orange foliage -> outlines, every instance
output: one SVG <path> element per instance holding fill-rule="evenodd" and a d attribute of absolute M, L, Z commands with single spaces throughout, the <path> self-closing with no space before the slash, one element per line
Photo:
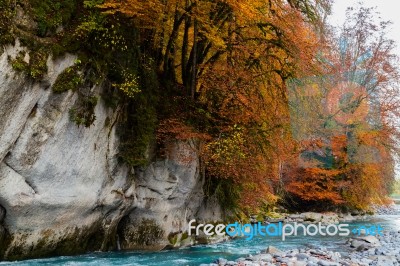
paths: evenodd
<path fill-rule="evenodd" d="M 341 172 L 338 170 L 330 170 L 318 168 L 310 168 L 304 169 L 300 168 L 291 173 L 291 181 L 287 187 L 288 192 L 298 196 L 300 198 L 305 201 L 315 201 L 330 202 L 334 204 L 339 204 L 344 202 L 339 190 L 345 185 L 345 182 L 341 181 L 337 178 Z"/>
<path fill-rule="evenodd" d="M 330 40 L 321 35 L 320 5 L 326 1 L 291 0 L 265 1 L 259 0 L 251 1 L 229 0 L 222 1 L 192 0 L 126 0 L 107 0 L 101 7 L 106 13 L 116 16 L 122 14 L 138 29 L 144 50 L 154 59 L 163 84 L 173 84 L 169 91 L 181 90 L 177 94 L 190 100 L 187 109 L 176 106 L 160 124 L 158 132 L 159 143 L 174 139 L 201 139 L 201 160 L 206 168 L 207 178 L 231 180 L 241 191 L 239 202 L 243 208 L 257 209 L 263 204 L 275 202 L 280 195 L 274 195 L 284 184 L 286 191 L 306 201 L 321 201 L 364 208 L 364 202 L 379 201 L 387 189 L 383 183 L 391 178 L 391 158 L 387 146 L 395 143 L 390 138 L 398 131 L 383 118 L 382 130 L 376 132 L 366 131 L 367 122 L 347 118 L 352 116 L 351 110 L 333 110 L 341 105 L 327 106 L 334 120 L 339 112 L 345 119 L 336 119 L 337 124 L 349 123 L 337 137 L 330 134 L 310 137 L 309 143 L 296 143 L 291 134 L 286 83 L 288 79 L 301 76 L 312 76 L 336 73 L 342 74 L 346 71 L 355 71 L 353 54 L 360 55 L 367 51 L 368 42 L 351 47 L 361 47 L 361 51 L 352 51 L 344 55 L 331 52 L 333 44 L 327 45 Z M 372 60 L 362 63 L 378 74 L 379 86 L 386 87 L 395 75 L 393 65 L 389 64 L 390 54 L 376 45 Z M 313 163 L 300 166 L 293 162 L 300 152 L 307 150 L 320 152 L 327 144 L 331 142 L 330 151 L 322 156 L 332 157 L 332 165 L 325 168 Z M 382 161 L 357 164 L 352 161 L 360 157 L 361 145 L 375 146 Z M 316 59 L 319 51 L 331 62 L 330 67 Z M 393 105 L 385 104 L 381 112 L 388 118 Z M 392 90 L 386 89 L 386 97 L 395 95 Z M 342 99 L 332 93 L 335 103 Z M 284 169 L 285 162 L 293 165 Z M 367 115 L 362 109 L 360 116 Z M 325 2 L 322 7 L 329 9 Z M 317 116 L 315 123 L 321 122 Z M 350 37 L 354 33 L 346 32 Z"/>

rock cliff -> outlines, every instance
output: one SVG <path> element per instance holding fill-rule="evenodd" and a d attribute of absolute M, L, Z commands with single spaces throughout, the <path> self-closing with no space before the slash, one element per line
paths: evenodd
<path fill-rule="evenodd" d="M 54 93 L 51 88 L 60 73 L 74 64 L 76 56 L 67 54 L 55 60 L 49 57 L 47 61 L 47 73 L 39 83 L 29 78 L 24 74 L 14 71 L 10 63 L 24 49 L 17 40 L 14 46 L 6 46 L 0 58 L 0 258 L 8 260 L 55 255 L 74 254 L 97 250 L 126 249 L 159 249 L 195 243 L 185 235 L 187 221 L 193 218 L 215 220 L 221 219 L 221 212 L 216 203 L 206 208 L 196 140 L 177 141 L 172 144 L 165 159 L 153 162 L 146 167 L 131 168 L 118 160 L 119 139 L 116 130 L 119 110 L 108 108 L 100 98 L 94 110 L 96 121 L 89 127 L 77 126 L 70 118 L 69 111 L 78 101 L 78 95 L 72 90 L 61 93 Z M 103 89 L 101 85 L 91 87 L 93 93 L 100 95 Z M 30 61 L 28 50 L 24 60 Z"/>

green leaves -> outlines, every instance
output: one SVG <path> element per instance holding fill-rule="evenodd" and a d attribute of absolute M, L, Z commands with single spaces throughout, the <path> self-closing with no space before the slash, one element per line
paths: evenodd
<path fill-rule="evenodd" d="M 59 93 L 61 93 L 70 90 L 77 90 L 79 86 L 83 84 L 83 75 L 79 70 L 79 66 L 75 65 L 67 68 L 58 76 L 52 88 L 54 92 Z"/>
<path fill-rule="evenodd" d="M 20 52 L 15 59 L 9 59 L 14 70 L 25 73 L 31 78 L 37 81 L 41 79 L 45 75 L 47 71 L 47 63 L 48 53 L 43 50 L 45 49 L 39 49 L 28 54 L 24 52 Z"/>

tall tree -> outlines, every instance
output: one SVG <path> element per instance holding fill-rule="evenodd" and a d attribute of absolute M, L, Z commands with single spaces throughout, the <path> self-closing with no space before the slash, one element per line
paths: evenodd
<path fill-rule="evenodd" d="M 399 133 L 395 123 L 400 106 L 398 96 L 399 92 L 398 79 L 398 58 L 393 54 L 394 42 L 387 38 L 386 31 L 389 22 L 376 22 L 373 15 L 374 9 L 361 7 L 357 9 L 349 8 L 347 12 L 347 19 L 343 27 L 330 40 L 330 44 L 319 58 L 327 65 L 324 75 L 299 82 L 294 82 L 291 91 L 293 109 L 292 116 L 295 120 L 294 134 L 299 140 L 324 144 L 315 146 L 310 152 L 304 149 L 302 155 L 308 164 L 300 165 L 301 171 L 291 169 L 288 175 L 293 177 L 287 179 L 287 189 L 293 195 L 307 201 L 320 200 L 309 196 L 325 191 L 326 200 L 334 204 L 344 204 L 357 208 L 368 208 L 369 204 L 385 202 L 385 198 L 394 179 L 394 164 L 393 155 L 398 152 L 397 147 Z"/>
<path fill-rule="evenodd" d="M 276 200 L 273 187 L 280 177 L 283 158 L 294 149 L 290 141 L 286 83 L 287 78 L 318 72 L 318 63 L 314 59 L 320 45 L 320 38 L 316 31 L 329 8 L 329 1 L 311 1 L 307 0 L 295 1 L 272 1 L 258 0 L 254 1 L 182 0 L 134 0 L 124 1 L 108 0 L 102 6 L 105 12 L 114 15 L 121 14 L 131 19 L 133 25 L 140 30 L 141 38 L 147 42 L 150 54 L 156 61 L 163 83 L 172 83 L 174 87 L 183 88 L 180 93 L 193 100 L 196 106 L 190 114 L 182 111 L 174 113 L 175 119 L 186 121 L 193 121 L 193 115 L 201 114 L 203 122 L 198 124 L 198 129 L 207 132 L 210 137 L 204 145 L 203 158 L 208 178 L 230 180 L 242 191 L 242 206 L 247 205 L 255 206 Z M 258 189 L 260 195 L 255 197 L 255 193 L 248 193 L 255 188 Z M 282 139 L 288 144 L 283 146 Z"/>

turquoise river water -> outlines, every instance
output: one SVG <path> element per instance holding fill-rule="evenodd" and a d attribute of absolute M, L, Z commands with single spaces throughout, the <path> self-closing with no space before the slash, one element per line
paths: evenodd
<path fill-rule="evenodd" d="M 246 240 L 242 237 L 228 242 L 211 245 L 201 245 L 193 247 L 174 250 L 155 252 L 119 252 L 95 253 L 77 256 L 68 256 L 12 262 L 1 262 L 0 265 L 26 266 L 45 265 L 97 265 L 95 266 L 110 265 L 153 266 L 163 266 L 198 265 L 202 263 L 211 263 L 216 259 L 221 257 L 233 260 L 247 255 L 256 253 L 266 249 L 270 245 L 283 249 L 299 248 L 308 246 L 325 247 L 330 250 L 343 250 L 347 237 L 333 236 L 322 237 L 322 236 L 307 237 L 301 236 L 296 237 L 292 236 L 283 241 L 277 237 L 256 237 L 251 240 Z M 400 230 L 400 215 L 379 215 L 364 222 L 352 223 L 350 226 L 355 228 L 361 225 L 381 225 L 385 231 Z"/>

